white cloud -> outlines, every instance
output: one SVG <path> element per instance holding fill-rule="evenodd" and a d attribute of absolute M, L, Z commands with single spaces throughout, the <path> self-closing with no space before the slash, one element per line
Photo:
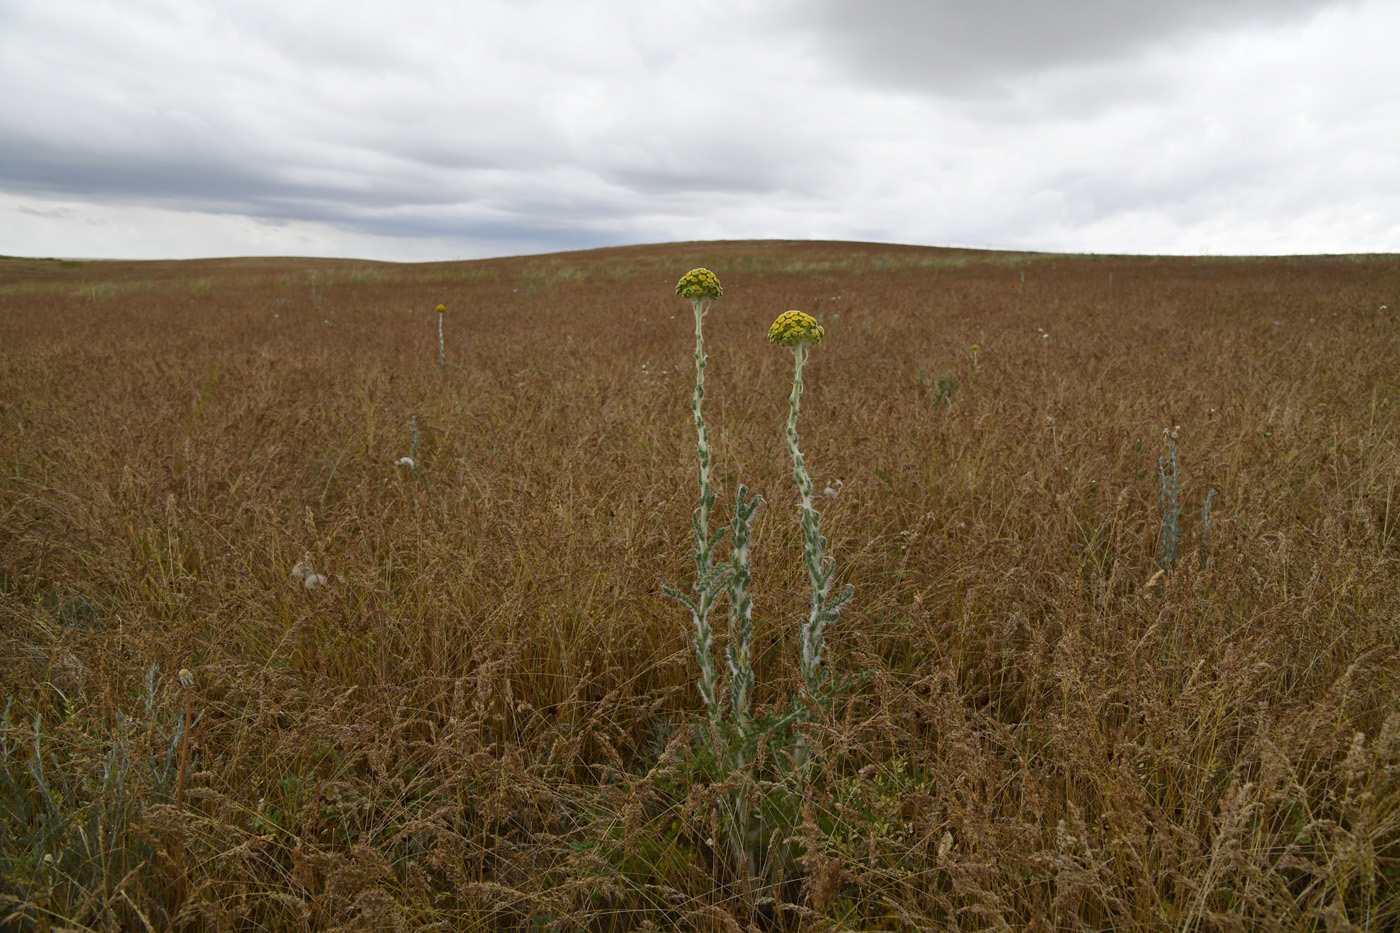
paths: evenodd
<path fill-rule="evenodd" d="M 419 261 L 426 256 L 449 259 L 491 254 L 492 241 L 464 242 L 458 239 L 369 235 L 322 223 L 302 221 L 270 221 L 239 214 L 218 214 L 136 205 L 45 199 L 0 194 L 0 254 L 60 258 L 149 258 L 268 255 L 338 257 L 355 256 L 397 261 Z"/>
<path fill-rule="evenodd" d="M 1054 4 L 1023 2 L 744 5 L 739 3 L 420 2 L 397 6 L 309 2 L 102 3 L 98 0 L 14 0 L 0 18 L 0 253 L 142 257 L 276 253 L 430 259 L 704 237 L 849 238 L 1103 252 L 1286 252 L 1400 250 L 1399 114 L 1392 96 L 1400 75 L 1388 38 L 1400 33 L 1400 11 L 1392 4 L 1254 0 Z"/>

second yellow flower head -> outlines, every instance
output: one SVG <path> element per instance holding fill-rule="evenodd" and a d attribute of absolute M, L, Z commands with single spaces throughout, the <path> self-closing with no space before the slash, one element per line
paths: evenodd
<path fill-rule="evenodd" d="M 681 277 L 676 286 L 676 294 L 686 299 L 716 299 L 722 296 L 722 287 L 716 275 L 708 269 L 698 268 L 692 270 Z"/>
<path fill-rule="evenodd" d="M 780 315 L 768 331 L 768 340 L 773 343 L 792 348 L 804 345 L 816 345 L 821 343 L 825 331 L 811 315 L 795 310 L 789 310 Z"/>
<path fill-rule="evenodd" d="M 445 304 L 440 304 L 435 308 L 436 312 L 441 314 L 446 312 Z"/>

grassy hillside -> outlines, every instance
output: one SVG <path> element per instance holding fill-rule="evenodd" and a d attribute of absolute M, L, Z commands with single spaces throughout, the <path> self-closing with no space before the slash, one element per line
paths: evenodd
<path fill-rule="evenodd" d="M 1396 256 L 1257 259 L 1085 257 L 830 243 L 715 242 L 425 265 L 282 259 L 140 262 L 0 261 L 0 928 L 205 930 L 405 929 L 1378 930 L 1400 924 L 1400 266 Z M 742 482 L 763 495 L 752 549 L 758 707 L 778 711 L 799 696 L 795 639 L 810 600 L 783 424 L 793 360 L 763 337 L 781 310 L 808 311 L 827 331 L 806 369 L 802 445 L 813 476 L 839 582 L 857 590 L 828 639 L 828 664 L 856 684 L 801 728 L 817 763 L 800 787 L 710 767 L 687 610 L 660 591 L 694 576 L 693 316 L 673 285 L 696 265 L 718 273 L 726 295 L 707 317 L 707 403 L 721 514 Z M 751 884 L 723 846 L 715 801 L 738 785 L 765 807 L 780 870 Z M 1175 553 L 1163 553 L 1164 487 L 1180 504 Z M 439 370 L 436 304 L 442 303 L 447 368 Z"/>

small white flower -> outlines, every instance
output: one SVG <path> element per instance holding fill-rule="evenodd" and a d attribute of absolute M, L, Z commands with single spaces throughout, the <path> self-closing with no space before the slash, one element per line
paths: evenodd
<path fill-rule="evenodd" d="M 825 487 L 824 491 L 824 495 L 830 497 L 835 497 L 839 495 L 844 485 L 842 479 L 836 479 L 832 484 Z"/>
<path fill-rule="evenodd" d="M 304 554 L 300 561 L 295 564 L 290 572 L 293 577 L 304 578 L 311 574 L 311 566 L 309 554 Z"/>
<path fill-rule="evenodd" d="M 411 469 L 415 468 L 415 461 L 410 457 L 405 456 L 398 459 L 394 464 L 400 466 L 405 466 Z"/>
<path fill-rule="evenodd" d="M 326 576 L 314 573 L 309 573 L 305 578 L 304 587 L 309 590 L 315 589 L 328 583 L 328 579 Z"/>

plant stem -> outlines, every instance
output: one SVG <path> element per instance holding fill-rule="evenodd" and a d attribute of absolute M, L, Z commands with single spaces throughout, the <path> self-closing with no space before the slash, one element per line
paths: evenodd
<path fill-rule="evenodd" d="M 185 857 L 185 823 L 183 819 L 186 777 L 188 761 L 189 738 L 192 722 L 192 698 L 191 694 L 192 676 L 188 670 L 180 669 L 180 681 L 184 689 L 184 721 L 180 736 L 180 757 L 177 775 L 176 798 L 176 809 L 181 818 L 179 825 L 179 836 L 173 849 L 175 857 L 175 866 L 177 875 L 175 885 L 177 901 L 183 901 L 186 884 Z"/>
<path fill-rule="evenodd" d="M 749 546 L 753 516 L 762 501 L 760 495 L 747 500 L 748 488 L 741 483 L 738 490 L 731 527 L 728 586 L 730 605 L 729 642 L 725 650 L 729 677 L 728 681 L 735 739 L 728 749 L 727 760 L 723 764 L 731 779 L 739 781 L 739 786 L 729 793 L 729 836 L 732 851 L 745 879 L 752 879 L 755 874 L 754 858 L 748 844 L 751 822 L 749 799 L 750 777 L 743 772 L 749 766 L 755 727 L 751 717 L 751 692 L 754 682 L 751 650 L 753 631 Z"/>
<path fill-rule="evenodd" d="M 176 807 L 177 811 L 183 812 L 185 791 L 185 780 L 188 758 L 189 735 L 191 724 L 192 701 L 190 684 L 183 682 L 187 679 L 182 676 L 182 686 L 184 686 L 184 723 L 180 738 L 180 760 L 177 774 Z M 187 676 L 188 672 L 182 669 L 181 674 Z"/>
<path fill-rule="evenodd" d="M 712 455 L 707 428 L 702 412 L 706 358 L 704 350 L 703 321 L 708 302 L 704 299 L 692 299 L 695 322 L 695 347 L 696 383 L 692 401 L 693 420 L 697 435 L 698 482 L 700 489 L 699 504 L 693 519 L 696 554 L 697 576 L 693 587 L 698 599 L 692 608 L 695 631 L 695 646 L 701 673 L 699 688 L 712 722 L 719 723 L 720 713 L 716 692 L 716 675 L 712 652 L 713 633 L 708 620 L 720 592 L 713 565 L 713 550 L 717 540 L 711 537 L 710 525 L 715 499 L 711 483 Z"/>
<path fill-rule="evenodd" d="M 800 631 L 801 672 L 812 698 L 819 696 L 821 686 L 820 669 L 824 644 L 824 627 L 837 619 L 841 605 L 851 597 L 853 589 L 849 584 L 842 595 L 830 600 L 828 596 L 833 574 L 832 560 L 824 554 L 827 541 L 820 535 L 820 515 L 813 506 L 813 486 L 800 449 L 797 425 L 803 388 L 802 371 L 808 352 L 806 345 L 797 345 L 793 350 L 795 363 L 793 386 L 790 397 L 786 436 L 794 466 L 793 477 L 802 495 L 801 516 L 807 569 L 812 591 L 811 611 Z"/>
<path fill-rule="evenodd" d="M 818 530 L 820 516 L 813 507 L 813 485 L 805 466 L 805 460 L 801 452 L 797 427 L 803 388 L 802 371 L 808 355 L 807 346 L 800 345 L 793 348 L 795 365 L 793 383 L 789 401 L 789 413 L 786 428 L 786 439 L 793 462 L 793 476 L 802 497 L 801 516 L 808 573 L 812 589 L 812 606 L 808 621 L 800 630 L 800 662 L 802 675 L 812 693 L 816 693 L 816 672 L 820 663 L 821 643 L 816 623 L 825 595 L 821 586 L 820 573 L 823 559 L 822 544 Z"/>
<path fill-rule="evenodd" d="M 726 648 L 729 674 L 729 689 L 734 722 L 740 733 L 741 740 L 747 738 L 750 724 L 751 691 L 754 681 L 751 653 L 753 631 L 750 563 L 749 552 L 752 518 L 763 499 L 759 496 L 747 501 L 747 487 L 741 484 L 738 491 L 731 528 L 728 586 L 730 603 L 730 622 L 729 643 Z"/>

